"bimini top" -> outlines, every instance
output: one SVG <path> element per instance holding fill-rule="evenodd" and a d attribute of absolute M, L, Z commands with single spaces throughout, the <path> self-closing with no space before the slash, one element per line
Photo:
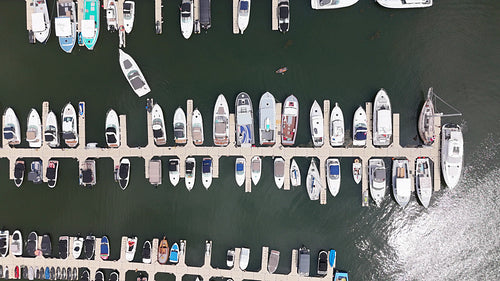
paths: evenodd
<path fill-rule="evenodd" d="M 69 17 L 59 17 L 55 18 L 55 26 L 56 36 L 61 37 L 67 37 L 72 35 L 72 30 L 71 21 Z"/>
<path fill-rule="evenodd" d="M 95 35 L 95 21 L 93 20 L 84 20 L 86 19 L 82 20 L 82 37 L 87 38 L 93 38 Z"/>

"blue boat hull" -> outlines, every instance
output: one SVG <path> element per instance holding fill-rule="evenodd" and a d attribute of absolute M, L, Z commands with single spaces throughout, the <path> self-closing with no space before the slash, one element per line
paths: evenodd
<path fill-rule="evenodd" d="M 74 47 L 76 42 L 76 38 L 74 37 L 59 37 L 59 44 L 62 50 L 63 50 L 67 53 L 71 53 Z"/>

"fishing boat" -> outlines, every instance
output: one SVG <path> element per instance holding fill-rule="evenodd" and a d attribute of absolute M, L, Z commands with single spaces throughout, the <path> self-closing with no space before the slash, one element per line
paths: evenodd
<path fill-rule="evenodd" d="M 32 108 L 28 116 L 27 122 L 27 126 L 26 139 L 28 142 L 30 147 L 38 148 L 41 147 L 42 143 L 42 129 L 40 116 L 36 110 Z"/>
<path fill-rule="evenodd" d="M 298 274 L 301 276 L 309 276 L 310 264 L 310 249 L 309 249 L 304 246 L 302 246 L 299 250 L 298 269 Z"/>
<path fill-rule="evenodd" d="M 280 252 L 276 250 L 271 250 L 270 254 L 269 255 L 269 260 L 267 269 L 270 274 L 271 272 L 271 274 L 275 272 L 279 264 Z"/>
<path fill-rule="evenodd" d="M 106 114 L 105 128 L 105 132 L 106 142 L 108 146 L 109 147 L 114 148 L 118 148 L 120 145 L 120 125 L 118 116 L 115 110 L 111 109 L 109 109 Z"/>
<path fill-rule="evenodd" d="M 73 106 L 69 102 L 64 108 L 62 112 L 62 137 L 67 145 L 72 148 L 78 146 L 78 129 L 76 116 L 76 112 Z"/>
<path fill-rule="evenodd" d="M 306 179 L 306 189 L 308 193 L 310 200 L 318 200 L 322 186 L 321 185 L 320 175 L 315 162 L 314 159 L 311 159 L 311 163 L 309 167 L 308 172 Z"/>
<path fill-rule="evenodd" d="M 235 251 L 234 249 L 230 249 L 227 251 L 227 255 L 226 262 L 227 267 L 232 268 L 234 267 L 234 261 Z"/>
<path fill-rule="evenodd" d="M 288 69 L 287 67 L 283 67 L 278 69 L 274 72 L 277 74 L 281 74 L 284 75 L 285 72 L 289 70 Z"/>
<path fill-rule="evenodd" d="M 47 6 L 46 0 L 37 0 L 33 2 L 33 8 L 31 16 L 32 30 L 37 41 L 41 43 L 46 43 L 49 37 L 50 33 L 51 24 Z"/>
<path fill-rule="evenodd" d="M 104 281 L 104 275 L 102 271 L 98 270 L 96 272 L 94 281 Z"/>
<path fill-rule="evenodd" d="M 429 88 L 429 89 L 427 98 L 422 108 L 421 112 L 419 116 L 418 125 L 418 129 L 419 135 L 425 145 L 432 145 L 436 139 L 436 135 L 434 122 L 434 118 L 435 114 L 434 105 L 432 100 L 433 94 L 433 87 Z"/>
<path fill-rule="evenodd" d="M 69 237 L 67 236 L 60 236 L 58 241 L 59 257 L 61 259 L 65 259 L 68 257 L 69 253 Z M 70 278 L 70 274 L 68 274 L 68 275 Z"/>
<path fill-rule="evenodd" d="M 354 181 L 358 184 L 361 182 L 362 176 L 362 166 L 361 161 L 359 158 L 355 158 L 352 165 L 352 172 Z"/>
<path fill-rule="evenodd" d="M 130 262 L 133 261 L 135 255 L 137 244 L 137 237 L 127 237 L 127 241 L 126 256 L 126 260 Z"/>
<path fill-rule="evenodd" d="M 278 3 L 277 9 L 278 23 L 278 28 L 280 32 L 284 33 L 288 31 L 289 29 L 290 14 L 289 5 L 289 0 L 280 0 Z"/>
<path fill-rule="evenodd" d="M 15 113 L 12 108 L 11 109 L 10 107 L 5 110 L 3 118 L 4 122 L 3 132 L 4 140 L 8 141 L 8 144 L 12 146 L 20 144 L 21 140 L 21 133 L 20 128 L 19 121 Z"/>
<path fill-rule="evenodd" d="M 149 161 L 149 181 L 151 185 L 157 186 L 161 184 L 162 182 L 162 167 L 161 160 L 159 159 L 153 159 Z"/>
<path fill-rule="evenodd" d="M 47 166 L 46 174 L 48 186 L 51 188 L 53 188 L 56 186 L 57 182 L 58 174 L 59 162 L 56 160 L 49 160 L 49 162 Z"/>
<path fill-rule="evenodd" d="M 336 251 L 332 249 L 329 252 L 328 260 L 329 266 L 335 268 L 336 266 Z"/>
<path fill-rule="evenodd" d="M 342 146 L 344 143 L 344 130 L 345 132 L 344 123 L 344 119 L 343 114 L 341 109 L 338 105 L 338 103 L 335 103 L 335 107 L 332 110 L 330 117 L 330 142 L 331 146 Z"/>
<path fill-rule="evenodd" d="M 161 264 L 166 264 L 167 261 L 169 256 L 169 248 L 168 243 L 165 237 L 165 235 L 162 240 L 160 242 L 158 252 L 158 262 Z"/>
<path fill-rule="evenodd" d="M 290 177 L 291 185 L 294 186 L 300 186 L 301 184 L 301 175 L 299 167 L 294 158 L 292 161 L 290 167 Z"/>
<path fill-rule="evenodd" d="M 337 270 L 336 269 L 334 277 L 334 281 L 348 281 L 348 273 L 346 272 L 341 271 Z"/>
<path fill-rule="evenodd" d="M 250 147 L 255 143 L 253 115 L 253 108 L 251 100 L 248 94 L 244 92 L 240 92 L 236 98 L 235 106 L 236 112 L 236 135 L 237 145 L 244 147 Z"/>
<path fill-rule="evenodd" d="M 165 145 L 166 143 L 166 134 L 165 125 L 162 108 L 159 104 L 154 104 L 153 108 L 152 109 L 152 125 L 153 135 L 155 142 L 156 145 Z"/>
<path fill-rule="evenodd" d="M 89 260 L 94 259 L 95 245 L 95 236 L 91 235 L 88 235 L 85 239 L 83 243 L 83 249 L 85 258 Z"/>
<path fill-rule="evenodd" d="M 99 33 L 100 19 L 100 9 L 99 0 L 84 0 L 83 7 L 83 15 L 81 31 L 81 36 L 83 43 L 89 50 L 93 50 L 97 41 Z"/>
<path fill-rule="evenodd" d="M 151 91 L 149 86 L 143 74 L 138 65 L 132 57 L 126 53 L 121 49 L 119 49 L 119 58 L 120 66 L 125 77 L 136 94 L 137 96 L 141 97 L 145 95 Z"/>
<path fill-rule="evenodd" d="M 340 189 L 341 178 L 340 167 L 340 163 L 339 159 L 335 158 L 329 158 L 326 162 L 327 179 L 327 183 L 330 193 L 335 197 L 338 193 Z"/>
<path fill-rule="evenodd" d="M 355 112 L 353 120 L 353 146 L 366 146 L 367 130 L 367 118 L 366 113 L 363 107 L 359 106 L 357 110 Z"/>
<path fill-rule="evenodd" d="M 52 250 L 52 246 L 50 237 L 48 234 L 44 234 L 42 237 L 40 251 L 41 249 L 42 254 L 44 257 L 48 257 L 51 256 Z"/>
<path fill-rule="evenodd" d="M 385 196 L 386 188 L 386 171 L 385 164 L 383 159 L 369 159 L 369 187 L 371 196 L 375 202 L 378 207 L 381 203 Z"/>
<path fill-rule="evenodd" d="M 246 162 L 245 158 L 239 157 L 240 158 L 236 158 L 235 165 L 235 176 L 236 182 L 238 186 L 242 186 L 244 184 L 245 180 L 245 170 Z"/>
<path fill-rule="evenodd" d="M 146 240 L 143 245 L 142 256 L 142 262 L 146 264 L 150 264 L 151 262 L 151 242 L 147 240 Z"/>
<path fill-rule="evenodd" d="M 54 112 L 50 111 L 47 116 L 45 124 L 44 133 L 44 139 L 47 144 L 51 147 L 54 148 L 54 147 L 58 147 L 60 143 L 59 138 L 59 133 L 57 121 L 57 118 Z"/>
<path fill-rule="evenodd" d="M 24 178 L 25 168 L 25 162 L 22 160 L 16 160 L 16 162 L 14 168 L 14 182 L 17 187 L 20 187 L 23 182 Z"/>
<path fill-rule="evenodd" d="M 174 139 L 176 144 L 184 144 L 187 142 L 187 138 L 186 127 L 187 127 L 186 116 L 182 108 L 181 109 L 180 107 L 176 109 L 173 120 L 174 135 Z"/>
<path fill-rule="evenodd" d="M 392 141 L 392 113 L 390 101 L 386 92 L 383 88 L 380 89 L 375 98 L 373 106 L 373 146 L 388 146 Z"/>
<path fill-rule="evenodd" d="M 411 193 L 411 181 L 409 171 L 409 163 L 407 159 L 394 159 L 392 167 L 392 188 L 394 197 L 396 201 L 401 207 L 405 207 L 408 203 L 410 199 Z"/>
<path fill-rule="evenodd" d="M 242 247 L 244 248 L 241 248 L 239 264 L 240 269 L 244 271 L 247 267 L 249 263 L 249 261 L 250 249 L 248 248 Z"/>
<path fill-rule="evenodd" d="M 108 0 L 107 5 L 105 8 L 106 10 L 107 30 L 113 32 L 117 30 L 118 30 L 117 11 L 118 10 L 117 5 L 115 0 Z"/>
<path fill-rule="evenodd" d="M 125 158 L 122 158 L 118 167 L 115 172 L 115 181 L 117 181 L 118 182 L 121 189 L 124 190 L 126 189 L 129 183 L 130 169 L 131 165 L 129 159 Z"/>
<path fill-rule="evenodd" d="M 191 157 L 189 157 L 186 159 L 185 168 L 185 183 L 186 187 L 189 191 L 194 187 L 195 179 L 196 162 L 195 158 Z"/>
<path fill-rule="evenodd" d="M 221 93 L 218 97 L 214 107 L 213 122 L 213 134 L 214 144 L 217 146 L 227 146 L 229 143 L 229 111 L 227 102 L 224 96 Z"/>
<path fill-rule="evenodd" d="M 447 186 L 452 189 L 458 184 L 461 174 L 463 162 L 463 140 L 462 131 L 460 126 L 455 124 L 446 124 L 442 126 L 441 151 L 441 166 L 444 180 Z"/>
<path fill-rule="evenodd" d="M 321 147 L 323 144 L 324 131 L 323 133 L 324 123 L 323 114 L 321 108 L 317 102 L 316 99 L 310 109 L 310 123 L 311 135 L 314 147 Z"/>
<path fill-rule="evenodd" d="M 181 32 L 182 34 L 185 39 L 189 39 L 192 34 L 193 30 L 193 1 L 191 0 L 182 0 L 182 2 L 180 8 L 180 22 Z"/>
<path fill-rule="evenodd" d="M 242 35 L 248 26 L 250 14 L 250 10 L 251 2 L 250 0 L 239 0 L 238 7 L 238 16 L 237 21 L 239 30 Z"/>
<path fill-rule="evenodd" d="M 179 256 L 179 248 L 177 243 L 174 243 L 171 248 L 170 252 L 169 259 L 170 262 L 175 264 L 178 263 L 179 259 L 178 254 Z"/>
<path fill-rule="evenodd" d="M 10 246 L 9 239 L 10 239 L 9 232 L 8 230 L 0 230 L 0 256 L 2 257 L 6 257 L 8 253 L 9 249 L 9 244 Z"/>
<path fill-rule="evenodd" d="M 430 202 L 433 187 L 431 174 L 430 169 L 431 169 L 430 164 L 429 158 L 416 158 L 415 177 L 415 188 L 417 196 L 420 201 L 425 208 L 427 208 Z"/>
<path fill-rule="evenodd" d="M 132 31 L 134 23 L 135 13 L 135 2 L 133 1 L 125 1 L 123 4 L 123 19 L 125 31 L 128 34 Z"/>
<path fill-rule="evenodd" d="M 196 145 L 203 145 L 204 139 L 203 121 L 201 113 L 198 109 L 194 109 L 192 116 L 192 126 L 191 124 L 193 143 Z"/>
<path fill-rule="evenodd" d="M 422 8 L 431 7 L 433 4 L 433 0 L 374 0 L 382 6 L 386 8 L 400 9 L 403 8 Z"/>
<path fill-rule="evenodd" d="M 266 91 L 261 97 L 259 104 L 259 121 L 260 143 L 262 145 L 274 145 L 276 142 L 276 108 L 274 96 L 270 93 Z"/>
<path fill-rule="evenodd" d="M 96 175 L 95 160 L 88 159 L 83 162 L 80 165 L 79 184 L 82 186 L 92 186 L 96 184 Z"/>
<path fill-rule="evenodd" d="M 23 252 L 23 246 L 24 242 L 23 241 L 21 232 L 19 230 L 15 230 L 13 233 L 10 246 L 10 252 L 15 256 L 21 256 Z"/>
<path fill-rule="evenodd" d="M 180 168 L 179 159 L 175 158 L 169 160 L 168 171 L 169 169 L 169 178 L 172 185 L 175 186 L 178 184 L 180 177 Z"/>
<path fill-rule="evenodd" d="M 276 185 L 280 190 L 283 186 L 284 182 L 284 168 L 285 164 L 284 159 L 280 157 L 276 157 L 274 160 L 274 180 Z"/>
<path fill-rule="evenodd" d="M 254 156 L 251 160 L 251 178 L 254 185 L 257 185 L 261 177 L 262 163 L 262 159 L 258 156 Z"/>
<path fill-rule="evenodd" d="M 199 1 L 200 5 L 200 20 L 201 28 L 208 30 L 211 26 L 211 0 L 201 0 Z"/>
<path fill-rule="evenodd" d="M 72 254 L 75 259 L 78 259 L 81 255 L 83 247 L 84 240 L 83 237 L 75 237 L 75 239 L 73 241 L 73 245 Z"/>
<path fill-rule="evenodd" d="M 28 181 L 30 181 L 36 184 L 38 184 L 42 183 L 43 179 L 43 168 L 42 161 L 38 160 L 35 160 L 31 162 L 31 166 L 30 167 L 31 169 L 29 173 L 28 174 Z"/>
<path fill-rule="evenodd" d="M 326 251 L 322 250 L 321 250 L 318 255 L 317 273 L 323 276 L 327 274 L 328 264 L 328 255 Z"/>
<path fill-rule="evenodd" d="M 212 178 L 213 174 L 212 169 L 212 158 L 208 157 L 204 157 L 202 161 L 202 182 L 205 188 L 208 189 L 210 186 L 212 182 Z"/>
<path fill-rule="evenodd" d="M 294 95 L 290 95 L 290 96 L 286 98 L 283 109 L 281 127 L 281 131 L 282 145 L 292 146 L 295 142 L 298 125 L 299 109 L 299 104 L 297 99 Z"/>
<path fill-rule="evenodd" d="M 360 0 L 311 0 L 311 5 L 312 9 L 335 9 L 347 7 L 353 5 L 359 1 Z"/>
<path fill-rule="evenodd" d="M 109 241 L 106 235 L 101 238 L 100 252 L 100 256 L 102 260 L 106 260 L 108 259 L 110 254 Z"/>
<path fill-rule="evenodd" d="M 77 40 L 76 28 L 77 22 L 76 12 L 77 13 L 75 2 L 72 0 L 57 0 L 57 16 L 54 21 L 55 25 L 55 31 L 58 38 L 60 47 L 67 53 L 71 53 L 74 47 Z"/>

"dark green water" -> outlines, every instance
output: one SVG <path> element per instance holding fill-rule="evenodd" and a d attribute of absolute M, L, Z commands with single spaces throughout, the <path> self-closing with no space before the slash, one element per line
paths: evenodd
<path fill-rule="evenodd" d="M 134 29 L 127 39 L 127 51 L 138 62 L 152 89 L 149 95 L 163 106 L 170 137 L 173 112 L 189 98 L 202 111 L 207 132 L 217 94 L 224 93 L 234 112 L 234 99 L 241 90 L 250 93 L 255 106 L 262 93 L 269 91 L 281 102 L 289 93 L 297 96 L 301 105 L 298 145 L 310 145 L 308 114 L 313 100 L 329 99 L 340 104 L 346 117 L 346 129 L 351 129 L 350 119 L 357 106 L 373 99 L 378 89 L 383 86 L 389 93 L 394 111 L 401 113 L 401 141 L 403 145 L 418 145 L 416 121 L 428 87 L 433 86 L 437 94 L 461 110 L 464 116 L 447 120 L 464 126 L 465 164 L 462 182 L 453 191 L 446 188 L 435 194 L 427 211 L 412 198 L 410 205 L 403 210 L 388 196 L 380 208 L 360 206 L 360 186 L 354 185 L 350 175 L 350 159 L 342 159 L 343 186 L 337 198 L 329 197 L 326 207 L 310 201 L 302 187 L 287 191 L 276 189 L 270 169 L 272 159 L 264 159 L 263 178 L 250 194 L 237 187 L 233 176 L 234 158 L 221 158 L 220 177 L 207 192 L 199 180 L 189 193 L 182 182 L 174 189 L 164 172 L 163 185 L 155 189 L 144 178 L 143 159 L 132 159 L 131 185 L 123 192 L 113 180 L 111 159 L 98 159 L 98 183 L 93 189 L 78 187 L 76 160 L 63 160 L 56 189 L 25 182 L 19 190 L 8 178 L 8 161 L 0 159 L 0 225 L 12 231 L 18 227 L 25 235 L 32 230 L 57 236 L 93 233 L 110 236 L 112 257 L 118 258 L 117 246 L 122 235 L 137 235 L 142 240 L 167 235 L 169 241 L 188 240 L 187 264 L 202 265 L 205 239 L 214 240 L 212 266 L 224 266 L 227 248 L 245 246 L 251 247 L 250 271 L 259 269 L 261 245 L 282 251 L 279 272 L 289 272 L 291 249 L 306 244 L 315 256 L 320 249 L 335 248 L 338 254 L 337 267 L 349 271 L 352 280 L 455 280 L 469 278 L 480 280 L 500 279 L 498 268 L 500 257 L 499 155 L 500 55 L 500 0 L 437 0 L 432 8 L 396 11 L 382 8 L 371 1 L 361 1 L 354 6 L 336 11 L 312 11 L 308 1 L 293 1 L 291 8 L 291 30 L 285 35 L 271 31 L 270 1 L 253 1 L 250 24 L 244 35 L 232 35 L 232 1 L 218 1 L 212 4 L 212 27 L 209 32 L 183 39 L 180 33 L 177 3 L 166 1 L 164 10 L 164 35 L 155 35 L 153 1 L 138 1 Z M 41 102 L 49 100 L 52 110 L 58 113 L 66 102 L 87 102 L 87 140 L 104 144 L 104 118 L 108 107 L 128 116 L 129 146 L 146 145 L 145 98 L 137 98 L 125 80 L 118 64 L 118 36 L 105 31 L 103 25 L 95 51 L 76 47 L 70 56 L 61 51 L 53 30 L 48 44 L 29 45 L 27 39 L 24 1 L 4 0 L 0 9 L 0 62 L 1 108 L 13 107 L 21 121 L 22 130 L 26 129 L 26 118 L 31 106 L 41 111 Z M 273 72 L 284 65 L 290 69 L 284 76 Z M 310 159 L 299 159 L 304 174 Z"/>

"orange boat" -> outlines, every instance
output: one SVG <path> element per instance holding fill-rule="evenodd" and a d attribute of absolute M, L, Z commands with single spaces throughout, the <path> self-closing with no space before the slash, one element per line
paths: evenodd
<path fill-rule="evenodd" d="M 169 248 L 168 243 L 165 237 L 165 235 L 162 240 L 160 242 L 158 252 L 158 262 L 161 264 L 166 264 L 167 261 L 169 256 Z"/>
<path fill-rule="evenodd" d="M 287 67 L 283 67 L 275 71 L 275 73 L 280 74 L 284 74 L 288 69 Z"/>

